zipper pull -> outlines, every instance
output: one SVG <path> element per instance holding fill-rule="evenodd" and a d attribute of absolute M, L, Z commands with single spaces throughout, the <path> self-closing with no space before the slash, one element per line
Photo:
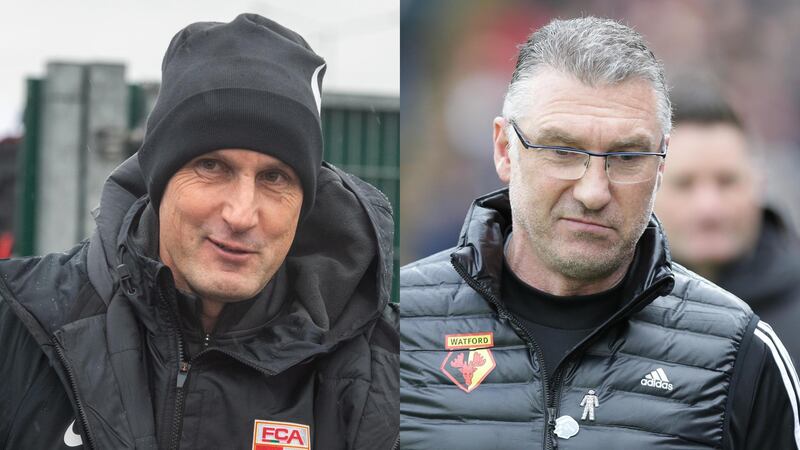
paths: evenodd
<path fill-rule="evenodd" d="M 179 367 L 179 371 L 177 377 L 177 387 L 181 389 L 184 385 L 188 376 L 188 373 L 192 365 L 188 362 L 181 361 Z"/>
<path fill-rule="evenodd" d="M 551 430 L 555 428 L 555 416 L 556 412 L 554 407 L 548 407 L 547 409 L 548 419 L 547 423 Z"/>
<path fill-rule="evenodd" d="M 547 407 L 548 419 L 548 434 L 552 443 L 552 449 L 558 448 L 558 439 L 555 434 L 556 420 L 555 415 L 556 417 L 556 411 L 554 407 Z"/>

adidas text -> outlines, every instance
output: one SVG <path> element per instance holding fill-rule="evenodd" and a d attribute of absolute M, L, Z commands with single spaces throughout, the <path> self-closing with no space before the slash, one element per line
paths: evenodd
<path fill-rule="evenodd" d="M 659 389 L 663 389 L 667 391 L 672 391 L 674 388 L 667 375 L 663 368 L 659 368 L 647 374 L 640 381 L 641 385 L 645 386 L 654 387 Z"/>
<path fill-rule="evenodd" d="M 644 386 L 654 387 L 670 391 L 674 388 L 672 383 L 669 383 L 658 380 L 646 379 L 642 379 L 640 383 Z"/>

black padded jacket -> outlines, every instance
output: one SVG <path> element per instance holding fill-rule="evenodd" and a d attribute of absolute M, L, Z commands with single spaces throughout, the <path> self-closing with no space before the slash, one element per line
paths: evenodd
<path fill-rule="evenodd" d="M 0 449 L 62 448 L 121 449 L 229 449 L 238 448 L 389 449 L 396 443 L 398 431 L 398 340 L 395 311 L 389 301 L 392 272 L 392 216 L 387 199 L 373 187 L 327 164 L 320 170 L 316 206 L 300 227 L 286 261 L 262 296 L 225 307 L 212 334 L 204 335 L 189 300 L 179 303 L 170 270 L 157 260 L 156 219 L 145 193 L 135 155 L 112 174 L 104 187 L 94 235 L 68 252 L 0 262 Z"/>
<path fill-rule="evenodd" d="M 640 240 L 617 312 L 572 349 L 562 363 L 550 374 L 541 363 L 540 349 L 520 321 L 506 309 L 500 297 L 503 261 L 503 244 L 511 223 L 507 189 L 480 197 L 470 209 L 457 246 L 401 268 L 401 359 L 400 364 L 401 448 L 410 450 L 571 449 L 651 450 L 656 449 L 800 449 L 800 426 L 798 422 L 798 382 L 785 349 L 768 325 L 760 321 L 743 301 L 672 262 L 660 225 L 654 216 Z"/>

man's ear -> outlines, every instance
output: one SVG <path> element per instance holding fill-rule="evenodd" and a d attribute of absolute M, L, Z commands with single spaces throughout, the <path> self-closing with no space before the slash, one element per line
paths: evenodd
<path fill-rule="evenodd" d="M 506 120 L 502 117 L 496 117 L 493 122 L 493 155 L 496 171 L 500 180 L 505 184 L 510 183 L 511 171 L 510 151 L 508 137 L 505 131 L 508 124 Z"/>

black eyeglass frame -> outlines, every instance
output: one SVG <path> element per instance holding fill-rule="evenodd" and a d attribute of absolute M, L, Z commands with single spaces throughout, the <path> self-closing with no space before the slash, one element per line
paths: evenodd
<path fill-rule="evenodd" d="M 543 149 L 560 150 L 579 153 L 597 157 L 601 157 L 605 158 L 609 156 L 658 156 L 665 158 L 667 154 L 665 139 L 663 135 L 659 146 L 660 152 L 595 152 L 568 146 L 555 146 L 539 145 L 530 143 L 520 130 L 514 120 L 509 120 L 518 138 L 525 148 L 530 149 Z"/>

